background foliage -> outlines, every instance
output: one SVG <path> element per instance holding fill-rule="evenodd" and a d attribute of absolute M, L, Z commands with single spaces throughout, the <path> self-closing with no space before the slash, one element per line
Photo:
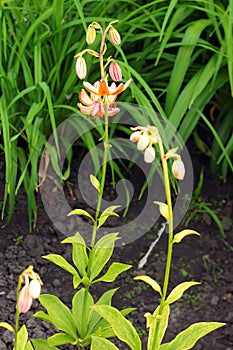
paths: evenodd
<path fill-rule="evenodd" d="M 146 1 L 120 0 L 114 1 L 92 0 L 53 0 L 9 1 L 0 0 L 0 67 L 1 87 L 0 110 L 0 146 L 5 158 L 5 191 L 3 195 L 2 217 L 6 216 L 8 222 L 13 214 L 15 197 L 22 185 L 25 189 L 28 197 L 28 214 L 31 227 L 36 224 L 36 205 L 35 190 L 38 185 L 38 162 L 47 138 L 65 118 L 75 111 L 80 117 L 80 126 L 83 118 L 76 108 L 78 100 L 77 95 L 82 85 L 74 73 L 74 55 L 85 48 L 85 29 L 90 22 L 97 21 L 105 25 L 113 20 L 118 19 L 117 29 L 122 37 L 122 44 L 114 57 L 121 65 L 125 79 L 132 77 L 134 81 L 130 91 L 124 93 L 124 100 L 142 105 L 156 110 L 176 127 L 186 142 L 192 134 L 198 147 L 210 157 L 212 170 L 225 180 L 228 170 L 233 171 L 232 159 L 233 149 L 232 97 L 233 91 L 233 48 L 232 44 L 233 0 L 197 0 Z M 93 64 L 87 78 L 91 83 L 99 79 L 94 58 L 89 57 Z M 89 148 L 94 136 L 90 135 L 83 140 L 85 146 Z M 64 180 L 69 176 L 68 172 L 62 176 Z"/>

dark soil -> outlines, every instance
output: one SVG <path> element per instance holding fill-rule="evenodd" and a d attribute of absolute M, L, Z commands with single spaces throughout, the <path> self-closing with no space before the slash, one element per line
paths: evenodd
<path fill-rule="evenodd" d="M 202 233 L 201 237 L 191 236 L 175 247 L 174 253 L 170 288 L 185 280 L 191 280 L 202 281 L 201 285 L 191 288 L 181 300 L 172 305 L 169 327 L 164 341 L 172 340 L 178 332 L 187 327 L 192 323 L 202 321 L 216 321 L 225 322 L 226 326 L 221 328 L 205 337 L 197 343 L 194 349 L 199 350 L 233 350 L 233 256 L 232 252 L 233 238 L 232 218 L 233 210 L 232 178 L 223 183 L 210 175 L 206 175 L 202 193 L 203 201 L 210 203 L 220 218 L 225 229 L 226 238 L 223 240 L 217 226 L 208 214 L 202 213 L 196 214 L 188 226 Z M 68 274 L 40 256 L 50 253 L 58 253 L 70 260 L 70 245 L 59 244 L 64 235 L 56 231 L 46 214 L 38 194 L 38 226 L 33 232 L 29 232 L 27 216 L 27 202 L 23 190 L 17 197 L 16 209 L 11 223 L 6 227 L 1 229 L 0 240 L 0 321 L 6 321 L 14 325 L 15 301 L 15 294 L 19 274 L 31 264 L 38 271 L 44 283 L 43 288 L 43 293 L 49 293 L 59 296 L 69 307 L 74 293 L 72 286 L 72 277 Z M 149 232 L 136 241 L 123 247 L 117 247 L 114 253 L 113 260 L 133 264 L 132 269 L 120 276 L 115 284 L 120 287 L 113 300 L 113 304 L 121 309 L 125 307 L 134 307 L 138 308 L 129 317 L 143 338 L 145 350 L 147 333 L 144 316 L 146 312 L 153 312 L 158 304 L 158 297 L 151 288 L 138 281 L 134 281 L 133 277 L 139 274 L 147 274 L 162 284 L 166 254 L 166 235 L 164 235 L 154 249 L 142 271 L 137 268 L 138 262 L 156 236 L 153 232 Z M 39 302 L 34 300 L 31 310 L 20 318 L 21 325 L 25 322 L 31 338 L 46 338 L 54 333 L 54 328 L 32 316 L 40 307 Z M 9 331 L 0 328 L 0 350 L 13 349 L 12 335 Z M 106 283 L 92 290 L 94 297 L 98 296 L 106 287 Z M 127 347 L 121 343 L 118 347 L 123 350 Z M 0 193 L 3 194 L 3 179 Z M 74 349 L 67 346 L 62 349 Z"/>

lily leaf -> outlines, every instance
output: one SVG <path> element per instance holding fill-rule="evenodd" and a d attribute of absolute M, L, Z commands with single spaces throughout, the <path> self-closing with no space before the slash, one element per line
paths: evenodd
<path fill-rule="evenodd" d="M 101 227 L 110 216 L 119 216 L 118 214 L 113 211 L 121 206 L 119 205 L 115 205 L 117 206 L 111 206 L 105 209 L 102 213 L 98 219 L 98 228 Z"/>
<path fill-rule="evenodd" d="M 193 324 L 183 331 L 176 336 L 171 342 L 167 343 L 164 344 L 159 347 L 159 350 L 188 350 L 193 348 L 193 347 L 199 339 L 203 337 L 209 333 L 225 325 L 225 323 L 215 322 L 199 322 L 201 323 L 197 323 Z"/>
<path fill-rule="evenodd" d="M 92 339 L 91 350 L 100 350 L 98 349 L 105 350 L 119 350 L 113 343 L 106 339 L 99 337 L 93 336 Z"/>
<path fill-rule="evenodd" d="M 115 280 L 119 274 L 131 268 L 133 266 L 131 265 L 125 264 L 123 263 L 113 262 L 110 266 L 107 271 L 103 276 L 93 282 L 96 282 L 94 283 L 102 281 L 103 282 L 111 282 L 115 281 Z"/>
<path fill-rule="evenodd" d="M 184 292 L 191 287 L 195 285 L 197 285 L 201 284 L 200 282 L 188 281 L 186 282 L 184 282 L 176 286 L 171 292 L 167 298 L 166 301 L 168 304 L 174 303 L 176 300 L 180 299 Z"/>
<path fill-rule="evenodd" d="M 95 222 L 95 220 L 86 210 L 80 209 L 76 209 L 72 210 L 70 213 L 69 212 L 67 216 L 77 215 L 81 215 L 85 216 L 89 218 L 94 222 Z"/>
<path fill-rule="evenodd" d="M 142 346 L 140 338 L 136 330 L 130 322 L 122 315 L 120 311 L 115 308 L 111 306 L 105 305 L 94 305 L 93 308 L 96 312 L 102 316 L 112 327 L 114 332 L 118 338 L 124 342 L 133 350 L 141 350 Z"/>
<path fill-rule="evenodd" d="M 160 213 L 166 220 L 168 223 L 169 219 L 169 214 L 168 205 L 162 202 L 154 201 L 155 204 L 159 205 Z"/>
<path fill-rule="evenodd" d="M 200 236 L 200 235 L 201 234 L 196 231 L 188 229 L 186 229 L 174 235 L 173 242 L 174 243 L 180 243 L 183 238 L 189 235 L 195 235 L 193 234 Z"/>
<path fill-rule="evenodd" d="M 14 329 L 9 323 L 5 322 L 0 322 L 0 327 L 4 328 L 14 333 L 16 331 Z"/>
<path fill-rule="evenodd" d="M 92 185 L 98 192 L 99 194 L 100 190 L 100 183 L 98 179 L 93 175 L 91 173 L 90 178 L 90 180 Z"/>
<path fill-rule="evenodd" d="M 139 280 L 143 281 L 148 284 L 156 291 L 162 296 L 162 292 L 161 288 L 157 282 L 151 278 L 152 277 L 141 275 L 143 276 L 138 276 L 134 277 L 134 280 Z"/>

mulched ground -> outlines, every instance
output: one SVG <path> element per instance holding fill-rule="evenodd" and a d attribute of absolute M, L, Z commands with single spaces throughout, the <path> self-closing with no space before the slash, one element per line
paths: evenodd
<path fill-rule="evenodd" d="M 194 322 L 205 321 L 217 321 L 226 322 L 226 326 L 210 334 L 198 342 L 194 349 L 199 350 L 233 350 L 233 256 L 232 252 L 233 242 L 232 218 L 233 210 L 232 178 L 223 183 L 208 174 L 203 189 L 203 200 L 212 203 L 224 225 L 226 235 L 226 239 L 222 240 L 218 228 L 208 215 L 204 213 L 198 214 L 188 226 L 202 233 L 201 237 L 191 236 L 175 247 L 170 289 L 182 281 L 194 279 L 202 282 L 200 286 L 194 287 L 178 302 L 173 304 L 169 324 L 169 328 L 165 337 L 165 341 L 172 339 L 178 332 Z M 14 325 L 15 299 L 15 294 L 18 276 L 25 268 L 32 264 L 39 273 L 44 283 L 43 292 L 57 295 L 70 306 L 73 294 L 72 279 L 69 274 L 40 257 L 48 253 L 58 253 L 69 259 L 71 251 L 69 245 L 61 245 L 60 241 L 64 239 L 64 235 L 56 231 L 46 214 L 38 196 L 38 226 L 33 232 L 29 232 L 28 227 L 26 197 L 22 191 L 17 198 L 15 214 L 11 222 L 6 228 L 2 228 L 0 234 L 0 321 L 6 321 Z M 137 328 L 143 339 L 145 350 L 147 333 L 144 316 L 145 312 L 153 312 L 158 304 L 158 297 L 151 288 L 138 281 L 134 281 L 133 277 L 139 274 L 147 274 L 161 283 L 163 275 L 166 252 L 166 239 L 165 234 L 154 248 L 147 264 L 139 271 L 137 267 L 139 260 L 156 236 L 151 230 L 138 240 L 126 246 L 116 248 L 112 261 L 128 262 L 133 265 L 132 269 L 120 276 L 114 285 L 120 287 L 113 300 L 113 304 L 121 309 L 125 307 L 134 307 L 138 308 L 129 317 Z M 21 316 L 20 323 L 26 323 L 30 337 L 37 337 L 46 338 L 55 332 L 54 328 L 32 316 L 40 307 L 39 303 L 35 301 L 31 310 L 26 314 Z M 0 350 L 13 349 L 12 335 L 9 331 L 0 328 Z M 101 284 L 92 291 L 95 298 L 106 289 L 106 284 Z M 118 347 L 123 350 L 127 347 L 121 343 Z M 3 181 L 1 181 L 1 196 L 3 192 Z M 66 346 L 61 349 L 74 349 Z"/>

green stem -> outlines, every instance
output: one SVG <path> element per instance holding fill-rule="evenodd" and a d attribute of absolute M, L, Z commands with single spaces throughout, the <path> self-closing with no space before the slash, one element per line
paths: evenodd
<path fill-rule="evenodd" d="M 160 140 L 159 146 L 162 164 L 164 180 L 165 194 L 166 192 L 166 199 L 168 207 L 168 213 L 169 217 L 168 224 L 169 229 L 168 234 L 168 242 L 167 255 L 165 272 L 164 277 L 163 287 L 158 316 L 162 315 L 165 303 L 165 299 L 166 299 L 169 282 L 171 267 L 173 247 L 173 215 L 171 195 L 169 176 L 167 162 L 164 155 L 164 151 L 162 142 Z M 156 326 L 154 340 L 153 349 L 157 349 L 160 344 L 156 343 L 159 341 L 158 336 L 159 328 L 160 326 L 159 317 Z"/>
<path fill-rule="evenodd" d="M 101 176 L 100 191 L 99 189 L 98 200 L 96 209 L 95 222 L 93 228 L 92 239 L 91 246 L 93 247 L 95 243 L 96 236 L 97 230 L 98 218 L 100 213 L 102 200 L 105 183 L 107 166 L 108 157 L 109 145 L 109 131 L 108 118 L 108 114 L 107 105 L 105 105 L 105 123 L 104 142 L 104 147 L 103 162 Z"/>
<path fill-rule="evenodd" d="M 21 288 L 22 284 L 22 278 L 20 274 L 18 281 L 16 296 L 16 305 L 15 322 L 15 339 L 14 346 L 15 350 L 19 350 L 17 349 L 18 343 L 18 337 L 19 323 L 19 319 L 20 313 L 18 307 L 18 301 Z"/>

